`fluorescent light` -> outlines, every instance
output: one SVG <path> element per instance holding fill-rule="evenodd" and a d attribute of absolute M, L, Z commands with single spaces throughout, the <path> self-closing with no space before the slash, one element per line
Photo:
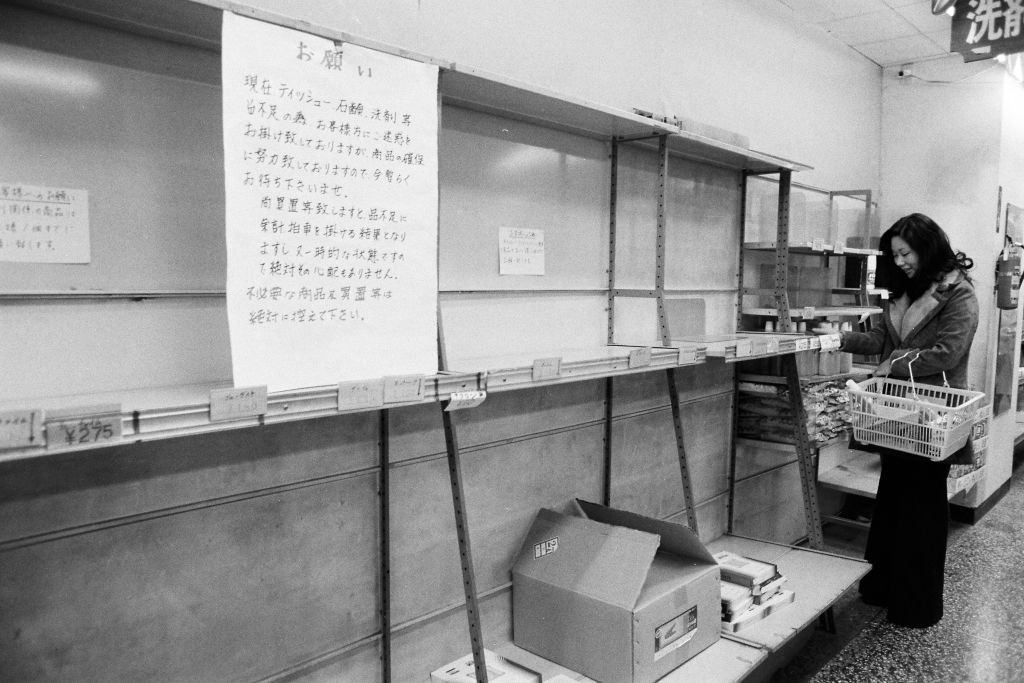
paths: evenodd
<path fill-rule="evenodd" d="M 37 90 L 41 89 L 73 97 L 78 97 L 94 95 L 100 91 L 100 85 L 96 78 L 83 70 L 44 63 L 36 63 L 14 57 L 0 50 L 0 85 Z"/>

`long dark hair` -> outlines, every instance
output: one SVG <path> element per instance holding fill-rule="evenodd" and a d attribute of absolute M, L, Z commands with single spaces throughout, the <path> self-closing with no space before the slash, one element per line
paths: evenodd
<path fill-rule="evenodd" d="M 889 290 L 894 299 L 908 293 L 911 299 L 916 299 L 935 282 L 940 281 L 954 269 L 964 273 L 973 267 L 973 261 L 962 252 L 953 250 L 946 234 L 938 224 L 929 217 L 919 213 L 915 213 L 900 218 L 881 236 L 879 246 L 883 256 L 878 258 L 876 273 L 876 286 Z M 891 242 L 897 236 L 904 240 L 917 255 L 919 260 L 917 272 L 911 279 L 895 264 Z"/>

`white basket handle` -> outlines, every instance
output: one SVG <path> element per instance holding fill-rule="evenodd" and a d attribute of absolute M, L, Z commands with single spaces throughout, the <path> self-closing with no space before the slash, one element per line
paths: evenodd
<path fill-rule="evenodd" d="M 911 392 L 915 400 L 917 400 L 916 383 L 913 375 L 912 364 L 915 361 L 920 357 L 920 351 L 909 351 L 895 361 L 899 361 L 912 353 L 915 353 L 914 357 L 909 360 L 907 365 L 908 369 L 909 378 L 911 386 Z"/>
<path fill-rule="evenodd" d="M 914 379 L 912 369 L 912 363 L 920 358 L 921 352 L 917 351 L 915 356 L 908 363 L 908 370 L 911 384 L 914 385 Z M 943 382 L 943 388 L 950 388 L 946 374 L 944 370 L 942 370 Z M 895 360 L 900 360 L 911 352 L 908 353 Z"/>

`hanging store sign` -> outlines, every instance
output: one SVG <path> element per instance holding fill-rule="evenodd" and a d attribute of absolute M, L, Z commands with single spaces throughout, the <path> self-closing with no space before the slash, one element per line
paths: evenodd
<path fill-rule="evenodd" d="M 961 53 L 965 62 L 991 58 L 999 54 L 1011 54 L 1024 51 L 1024 0 L 956 0 L 956 12 L 952 19 L 950 51 Z"/>

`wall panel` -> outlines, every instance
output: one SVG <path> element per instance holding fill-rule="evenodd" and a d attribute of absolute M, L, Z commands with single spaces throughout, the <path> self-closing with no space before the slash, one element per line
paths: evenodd
<path fill-rule="evenodd" d="M 279 669 L 281 662 L 307 658 L 330 647 L 364 638 L 377 628 L 376 585 L 377 520 L 372 514 L 377 496 L 377 475 L 365 474 L 303 488 L 187 510 L 0 552 L 0 613 L 4 614 L 0 651 L 0 678 L 7 680 L 200 680 L 256 678 Z"/>

